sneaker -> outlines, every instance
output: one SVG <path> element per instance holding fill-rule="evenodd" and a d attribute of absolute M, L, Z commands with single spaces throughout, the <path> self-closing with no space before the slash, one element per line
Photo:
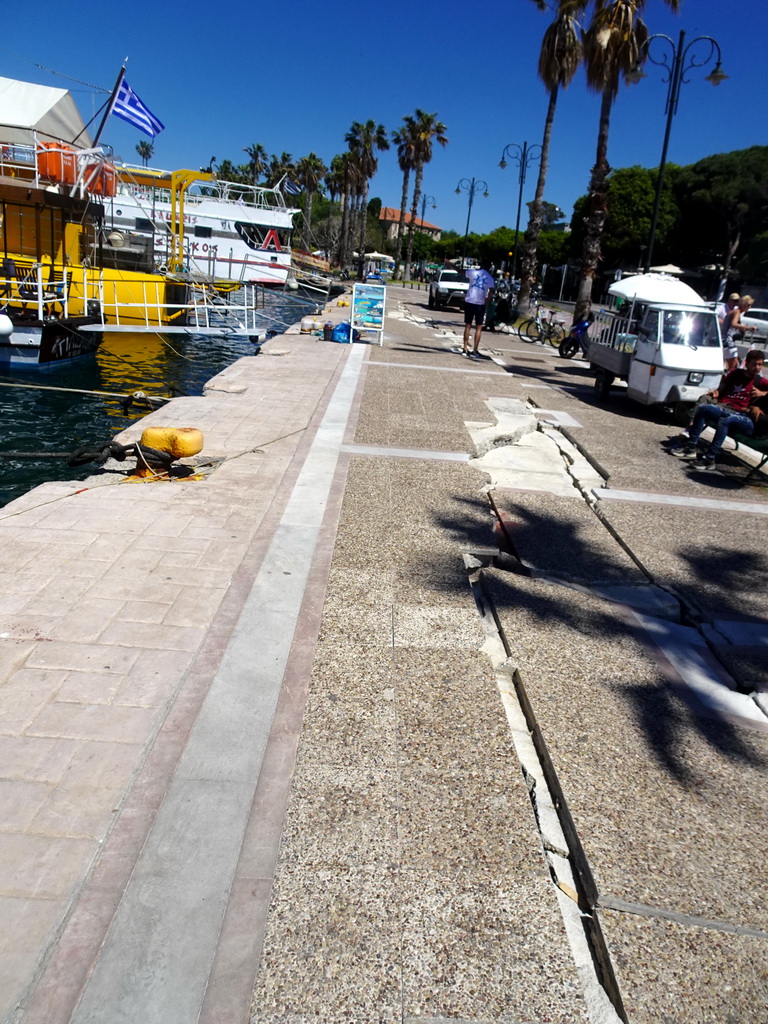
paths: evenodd
<path fill-rule="evenodd" d="M 691 463 L 692 467 L 706 469 L 714 467 L 716 461 L 716 457 L 709 453 L 699 453 Z"/>
<path fill-rule="evenodd" d="M 479 353 L 480 352 L 474 351 L 470 353 L 469 354 L 470 358 L 474 359 L 478 359 L 482 358 Z"/>
<path fill-rule="evenodd" d="M 462 351 L 462 355 L 465 357 L 469 358 L 470 356 L 470 354 L 468 350 L 467 349 L 463 349 Z"/>
<path fill-rule="evenodd" d="M 685 440 L 669 446 L 667 450 L 672 455 L 679 458 L 687 458 L 695 456 L 697 452 L 697 448 L 695 443 Z"/>

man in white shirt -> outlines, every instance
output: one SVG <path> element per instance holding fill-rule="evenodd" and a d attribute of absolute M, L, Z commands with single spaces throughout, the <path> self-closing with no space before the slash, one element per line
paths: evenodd
<path fill-rule="evenodd" d="M 484 260 L 480 268 L 472 268 L 465 271 L 466 276 L 470 283 L 465 299 L 464 312 L 465 330 L 464 328 L 463 354 L 469 358 L 479 358 L 478 349 L 488 300 L 494 289 L 495 285 L 494 279 L 488 271 L 488 263 Z M 473 353 L 469 353 L 469 340 L 473 322 L 476 324 Z"/>

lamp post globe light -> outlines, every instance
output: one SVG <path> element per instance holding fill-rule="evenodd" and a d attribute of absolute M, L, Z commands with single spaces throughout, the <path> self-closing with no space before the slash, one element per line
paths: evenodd
<path fill-rule="evenodd" d="M 627 82 L 636 83 L 646 76 L 642 70 L 641 64 L 645 58 L 665 69 L 666 74 L 662 81 L 668 84 L 665 112 L 667 117 L 662 151 L 658 171 L 651 225 L 645 255 L 645 272 L 649 270 L 653 261 L 653 254 L 669 140 L 673 120 L 678 108 L 681 85 L 690 81 L 686 76 L 691 69 L 707 66 L 714 56 L 716 60 L 714 70 L 704 79 L 717 86 L 728 77 L 722 70 L 720 46 L 714 38 L 709 36 L 698 36 L 685 44 L 685 31 L 681 29 L 677 46 L 670 37 L 663 34 L 655 34 L 648 37 L 641 51 L 637 65 L 627 76 Z"/>
<path fill-rule="evenodd" d="M 472 179 L 463 178 L 458 182 L 455 191 L 458 196 L 463 191 L 468 193 L 468 212 L 463 245 L 462 266 L 464 270 L 466 263 L 466 257 L 467 241 L 472 207 L 475 195 L 481 192 L 484 197 L 488 197 L 488 188 L 487 183 L 482 179 L 477 179 L 473 177 Z"/>
<path fill-rule="evenodd" d="M 503 170 L 507 165 L 507 156 L 519 166 L 519 186 L 514 246 L 513 253 L 512 282 L 516 281 L 519 243 L 518 238 L 523 191 L 528 167 L 541 158 L 542 148 L 539 144 L 529 147 L 525 141 L 522 146 L 514 143 L 506 145 L 503 150 L 499 165 Z"/>

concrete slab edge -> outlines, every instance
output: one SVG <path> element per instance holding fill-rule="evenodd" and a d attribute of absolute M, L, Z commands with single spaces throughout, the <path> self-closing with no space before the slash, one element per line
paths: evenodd
<path fill-rule="evenodd" d="M 475 553 L 465 553 L 464 560 L 468 575 L 468 582 L 481 618 L 486 639 L 482 648 L 494 666 L 500 697 L 509 726 L 512 740 L 528 790 L 544 856 L 549 868 L 565 931 L 592 1024 L 618 1024 L 626 1019 L 617 981 L 595 911 L 597 891 L 581 845 L 577 839 L 578 849 L 574 854 L 575 829 L 558 783 L 555 797 L 551 785 L 554 776 L 554 769 L 524 693 L 524 688 L 517 668 L 513 663 L 498 619 L 482 583 L 482 564 Z"/>

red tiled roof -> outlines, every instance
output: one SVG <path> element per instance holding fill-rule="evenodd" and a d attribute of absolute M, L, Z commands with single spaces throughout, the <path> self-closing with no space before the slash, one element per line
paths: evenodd
<path fill-rule="evenodd" d="M 400 219 L 400 212 L 399 208 L 382 207 L 379 214 L 379 219 L 388 222 L 398 223 Z M 442 229 L 435 225 L 425 221 L 423 221 L 418 217 L 414 219 L 414 226 L 436 231 L 441 231 Z M 405 227 L 411 224 L 411 215 L 407 210 L 404 219 Z"/>

